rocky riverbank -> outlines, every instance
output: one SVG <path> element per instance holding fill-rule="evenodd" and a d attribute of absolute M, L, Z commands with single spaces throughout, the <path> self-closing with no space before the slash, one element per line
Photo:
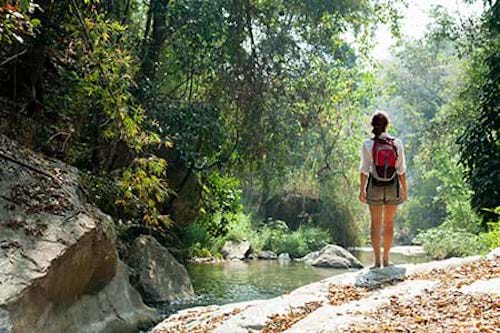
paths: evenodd
<path fill-rule="evenodd" d="M 145 303 L 152 304 L 171 301 L 193 295 L 193 291 L 187 271 L 169 252 L 151 236 L 138 236 L 131 245 L 118 240 L 113 220 L 89 202 L 85 189 L 81 186 L 79 170 L 62 162 L 39 155 L 0 134 L 0 332 L 42 332 L 46 333 L 75 332 L 136 332 L 140 329 L 149 327 L 160 319 L 159 312 Z M 120 258 L 116 249 L 121 244 Z"/>
<path fill-rule="evenodd" d="M 375 270 L 365 270 L 340 275 L 307 285 L 287 294 L 271 299 L 216 306 L 199 307 L 183 310 L 165 320 L 153 329 L 151 333 L 192 332 L 274 332 L 373 332 L 383 329 L 387 332 L 396 332 L 399 327 L 409 327 L 414 331 L 432 331 L 453 332 L 466 330 L 492 332 L 500 326 L 500 300 L 498 292 L 500 286 L 500 248 L 483 258 L 478 256 L 463 258 L 457 258 L 420 264 L 403 265 Z"/>
<path fill-rule="evenodd" d="M 317 251 L 311 252 L 300 258 L 293 258 L 287 253 L 277 253 L 267 250 L 255 253 L 253 250 L 249 241 L 226 241 L 221 251 L 223 256 L 222 258 L 208 257 L 195 257 L 190 259 L 191 262 L 198 263 L 217 263 L 225 261 L 242 260 L 276 260 L 280 262 L 287 262 L 296 261 L 303 262 L 308 265 L 319 267 L 340 268 L 362 268 L 363 266 L 359 260 L 355 256 L 345 249 L 340 246 L 332 244 L 327 244 Z"/>

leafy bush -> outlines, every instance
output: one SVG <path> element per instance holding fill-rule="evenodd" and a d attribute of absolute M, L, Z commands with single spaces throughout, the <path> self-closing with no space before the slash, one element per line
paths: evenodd
<path fill-rule="evenodd" d="M 487 223 L 488 231 L 480 234 L 480 238 L 482 243 L 486 246 L 489 251 L 495 248 L 500 247 L 500 207 L 496 207 L 495 209 L 489 209 L 490 212 L 497 215 L 497 222 L 491 222 Z"/>
<path fill-rule="evenodd" d="M 252 245 L 256 250 L 265 250 L 272 251 L 276 253 L 287 253 L 292 257 L 301 257 L 313 251 L 318 250 L 331 241 L 331 239 L 328 232 L 316 227 L 302 226 L 296 231 L 290 231 L 284 222 L 278 221 L 273 221 L 273 223 L 264 227 L 256 233 L 256 237 L 251 239 Z"/>
<path fill-rule="evenodd" d="M 231 240 L 235 241 L 242 240 L 251 240 L 256 238 L 257 236 L 256 232 L 253 230 L 251 216 L 241 213 L 236 214 L 230 214 L 232 215 L 230 219 L 231 222 L 228 226 L 228 230 L 224 240 Z"/>
<path fill-rule="evenodd" d="M 483 233 L 482 232 L 479 236 L 481 241 L 487 248 L 489 250 L 496 249 L 494 248 L 500 247 L 500 221 L 496 221 L 498 222 L 494 222 L 488 223 L 488 227 L 490 231 Z"/>
<path fill-rule="evenodd" d="M 478 235 L 462 230 L 455 230 L 444 227 L 437 227 L 420 233 L 415 240 L 422 244 L 426 253 L 430 256 L 436 259 L 443 259 L 451 257 L 459 257 L 478 254 L 487 251 L 486 247 Z"/>
<path fill-rule="evenodd" d="M 239 182 L 236 178 L 224 175 L 216 171 L 211 173 L 200 178 L 203 190 L 202 195 L 202 205 L 200 217 L 193 223 L 181 229 L 181 242 L 187 249 L 189 256 L 216 256 L 219 252 L 226 240 L 232 240 L 247 239 L 252 231 L 250 217 L 241 212 L 242 206 L 240 201 L 241 193 Z"/>
<path fill-rule="evenodd" d="M 283 221 L 279 221 L 273 220 L 257 225 L 252 221 L 251 215 L 240 213 L 230 215 L 233 215 L 227 220 L 231 221 L 227 227 L 227 233 L 221 237 L 214 237 L 206 230 L 204 226 L 198 222 L 190 225 L 184 228 L 183 242 L 188 246 L 188 254 L 191 256 L 220 256 L 220 251 L 225 242 L 229 240 L 234 241 L 249 240 L 254 251 L 258 252 L 264 250 L 272 251 L 276 253 L 287 253 L 292 257 L 301 257 L 313 251 L 318 250 L 332 241 L 328 232 L 316 227 L 306 226 L 302 226 L 297 230 L 292 232 Z"/>
<path fill-rule="evenodd" d="M 242 210 L 241 199 L 241 191 L 238 179 L 220 174 L 219 172 L 215 171 L 204 177 L 201 180 L 203 190 L 202 195 L 202 201 L 201 216 L 197 222 L 206 230 L 210 237 L 215 238 L 225 237 L 228 232 L 229 225 L 233 225 L 238 223 L 239 214 Z"/>
<path fill-rule="evenodd" d="M 201 243 L 195 243 L 193 247 L 191 248 L 190 255 L 193 257 L 211 257 L 212 255 L 212 254 L 209 249 L 206 248 L 201 245 Z"/>
<path fill-rule="evenodd" d="M 358 246 L 362 241 L 364 236 L 360 231 L 369 229 L 362 226 L 366 219 L 366 210 L 361 204 L 353 205 L 353 198 L 357 198 L 357 190 L 340 180 L 331 179 L 323 184 L 321 190 L 321 210 L 318 219 L 318 224 L 322 229 L 327 230 L 334 243 L 345 247 Z M 356 176 L 352 173 L 352 177 Z"/>

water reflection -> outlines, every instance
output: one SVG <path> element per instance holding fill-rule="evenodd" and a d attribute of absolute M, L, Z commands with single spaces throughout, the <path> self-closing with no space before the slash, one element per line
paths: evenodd
<path fill-rule="evenodd" d="M 281 263 L 274 261 L 256 261 L 240 262 L 239 261 L 215 264 L 191 264 L 188 268 L 196 293 L 202 297 L 198 300 L 203 304 L 221 304 L 273 297 L 292 290 L 306 284 L 334 275 L 343 273 L 348 270 L 337 269 L 317 268 L 305 265 L 299 262 Z"/>
<path fill-rule="evenodd" d="M 348 271 L 344 269 L 318 268 L 306 265 L 300 262 L 281 263 L 275 260 L 269 261 L 256 260 L 252 261 L 235 261 L 213 264 L 189 264 L 187 268 L 191 277 L 194 288 L 197 295 L 196 299 L 175 306 L 176 309 L 200 305 L 221 304 L 259 299 L 265 299 L 274 297 L 293 290 L 301 286 L 332 276 L 344 273 Z M 394 254 L 390 257 L 394 264 L 413 263 L 419 263 L 429 261 L 425 256 L 410 256 Z M 372 253 L 361 251 L 353 253 L 364 265 L 372 265 Z"/>

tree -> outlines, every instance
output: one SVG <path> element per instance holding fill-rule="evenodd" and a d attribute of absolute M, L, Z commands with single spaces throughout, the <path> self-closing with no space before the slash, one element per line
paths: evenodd
<path fill-rule="evenodd" d="M 465 106 L 470 113 L 465 130 L 458 140 L 461 150 L 461 162 L 466 168 L 466 176 L 474 192 L 472 198 L 472 204 L 484 217 L 484 222 L 496 217 L 490 212 L 481 210 L 485 208 L 491 209 L 500 206 L 500 140 L 499 136 L 500 122 L 500 6 L 497 1 L 484 14 L 480 36 L 476 36 L 477 43 L 470 68 L 468 85 L 463 93 L 463 97 L 466 101 Z"/>

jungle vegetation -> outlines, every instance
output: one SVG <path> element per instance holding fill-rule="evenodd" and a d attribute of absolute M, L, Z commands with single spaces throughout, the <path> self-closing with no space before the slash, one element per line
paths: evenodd
<path fill-rule="evenodd" d="M 500 6 L 486 0 L 481 18 L 459 21 L 440 6 L 433 9 L 433 20 L 425 37 L 410 41 L 399 34 L 399 1 L 289 0 L 40 0 L 0 1 L 0 132 L 36 150 L 76 166 L 82 170 L 82 182 L 90 198 L 114 219 L 124 241 L 139 233 L 152 233 L 180 257 L 216 255 L 226 239 L 249 239 L 255 248 L 288 253 L 297 258 L 330 242 L 349 247 L 367 242 L 368 224 L 367 208 L 357 201 L 359 146 L 369 134 L 368 119 L 375 109 L 387 109 L 393 121 L 392 133 L 401 137 L 406 145 L 409 174 L 409 198 L 397 219 L 399 243 L 422 243 L 430 254 L 437 257 L 475 253 L 500 245 L 499 209 L 500 203 L 499 77 L 500 73 Z M 389 24 L 394 35 L 400 38 L 392 60 L 381 63 L 370 56 L 374 31 L 381 24 Z"/>

